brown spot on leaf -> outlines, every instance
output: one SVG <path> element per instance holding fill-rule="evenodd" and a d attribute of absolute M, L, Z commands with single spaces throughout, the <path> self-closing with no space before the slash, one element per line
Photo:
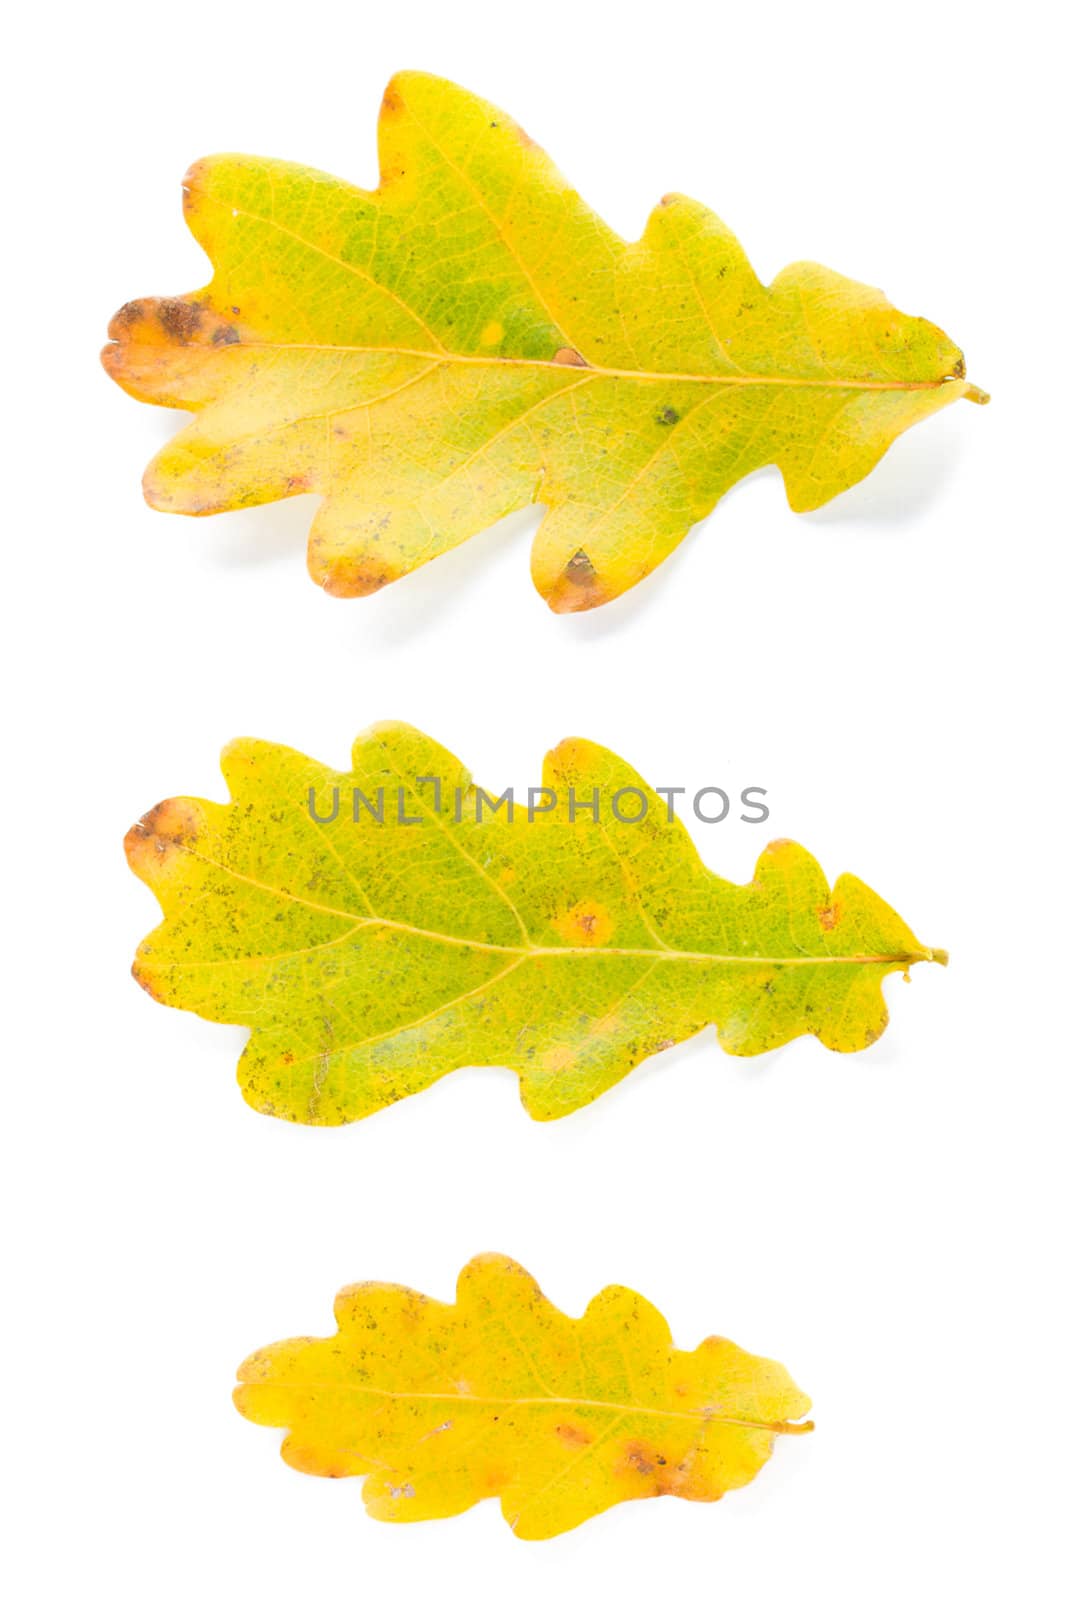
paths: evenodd
<path fill-rule="evenodd" d="M 595 608 L 613 597 L 612 592 L 606 588 L 589 556 L 580 548 L 575 551 L 556 580 L 543 593 L 551 608 L 557 613 L 572 613 Z"/>
<path fill-rule="evenodd" d="M 571 347 L 558 348 L 552 359 L 554 364 L 576 367 L 587 367 L 588 363 L 581 353 Z"/>
<path fill-rule="evenodd" d="M 838 902 L 832 902 L 826 905 L 818 907 L 816 911 L 817 917 L 821 925 L 825 930 L 830 932 L 835 929 L 841 919 L 842 911 L 842 905 Z"/>
<path fill-rule="evenodd" d="M 556 1429 L 556 1434 L 561 1441 L 568 1446 L 577 1449 L 585 1447 L 591 1443 L 591 1435 L 586 1431 L 570 1424 L 559 1424 Z"/>
<path fill-rule="evenodd" d="M 204 302 L 180 297 L 131 301 L 113 318 L 109 328 L 109 336 L 116 341 L 163 349 L 169 347 L 218 346 L 238 342 L 241 336 L 235 325 Z"/>
<path fill-rule="evenodd" d="M 199 303 L 179 298 L 164 298 L 156 303 L 157 317 L 164 332 L 174 342 L 185 344 L 193 341 L 201 326 L 205 313 L 205 307 Z"/>
<path fill-rule="evenodd" d="M 581 547 L 575 552 L 566 565 L 565 572 L 570 581 L 574 584 L 583 585 L 591 585 L 597 581 L 597 572 L 591 559 Z"/>
<path fill-rule="evenodd" d="M 635 1471 L 641 1476 L 645 1477 L 654 1473 L 656 1464 L 647 1444 L 631 1442 L 625 1448 L 624 1465 L 627 1470 Z"/>
<path fill-rule="evenodd" d="M 613 597 L 613 593 L 605 586 L 588 554 L 581 548 L 573 554 L 556 580 L 543 592 L 552 610 L 559 614 L 577 612 L 595 608 Z"/>
<path fill-rule="evenodd" d="M 644 1484 L 645 1492 L 651 1495 L 673 1494 L 688 1496 L 689 1475 L 685 1466 L 671 1463 L 667 1457 L 648 1443 L 640 1441 L 630 1441 L 624 1445 L 617 1469 L 623 1475 L 632 1477 L 637 1476 Z"/>
<path fill-rule="evenodd" d="M 111 342 L 102 351 L 102 361 L 109 374 L 138 398 L 158 400 L 161 392 L 168 394 L 171 386 L 170 375 L 189 369 L 173 365 L 174 352 L 201 351 L 208 353 L 215 347 L 232 344 L 241 338 L 232 322 L 201 301 L 176 297 L 127 302 L 112 319 L 108 331 Z"/>
<path fill-rule="evenodd" d="M 109 328 L 109 336 L 117 338 L 122 330 L 126 330 L 142 321 L 145 315 L 145 300 L 134 300 L 123 305 L 113 318 Z"/>

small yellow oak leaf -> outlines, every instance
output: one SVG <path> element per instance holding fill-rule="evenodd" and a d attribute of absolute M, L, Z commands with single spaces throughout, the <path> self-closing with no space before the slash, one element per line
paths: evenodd
<path fill-rule="evenodd" d="M 567 739 L 546 757 L 541 788 L 489 796 L 450 753 L 410 726 L 386 723 L 357 737 L 349 773 L 338 773 L 282 745 L 240 739 L 222 757 L 230 804 L 180 797 L 159 804 L 126 836 L 129 864 L 154 891 L 166 918 L 139 948 L 134 973 L 153 998 L 217 1021 L 247 1025 L 253 1031 L 238 1068 L 243 1094 L 256 1110 L 302 1123 L 339 1124 L 362 1118 L 466 1065 L 507 1066 L 518 1072 L 525 1108 L 537 1119 L 558 1118 L 591 1102 L 645 1058 L 715 1023 L 724 1049 L 749 1057 L 809 1032 L 835 1051 L 858 1051 L 886 1027 L 883 978 L 947 956 L 920 943 L 902 920 L 859 879 L 843 875 L 831 889 L 817 862 L 798 845 L 781 839 L 765 848 L 750 884 L 732 884 L 707 870 L 682 824 L 635 771 L 607 749 L 581 739 Z"/>
<path fill-rule="evenodd" d="M 525 1269 L 503 1255 L 475 1257 L 459 1276 L 456 1304 L 445 1304 L 394 1284 L 364 1283 L 344 1290 L 334 1302 L 338 1331 L 332 1338 L 296 1338 L 269 1346 L 242 1363 L 234 1401 L 243 1417 L 287 1430 L 282 1458 L 297 1470 L 328 1477 L 362 1476 L 366 1509 L 381 1521 L 409 1522 L 457 1515 L 483 1499 L 497 1497 L 512 1532 L 530 1541 L 554 1536 L 623 1501 L 667 1494 L 708 1502 L 750 1482 L 772 1453 L 776 1435 L 808 1432 L 810 1402 L 779 1363 L 754 1357 L 724 1338 L 708 1337 L 692 1352 L 674 1347 L 666 1320 L 647 1300 L 623 1287 L 606 1288 L 577 1320 L 558 1312 Z"/>
<path fill-rule="evenodd" d="M 966 378 L 962 352 L 932 323 L 899 313 L 883 295 L 813 263 L 797 263 L 763 286 L 729 229 L 698 202 L 668 194 L 652 213 L 640 241 L 625 244 L 588 208 L 539 147 L 494 106 L 437 77 L 403 72 L 388 85 L 379 121 L 380 188 L 370 193 L 300 165 L 231 154 L 198 161 L 184 179 L 186 219 L 215 267 L 210 285 L 185 297 L 131 301 L 114 317 L 103 359 L 110 374 L 136 398 L 199 414 L 154 459 L 143 481 L 148 502 L 160 510 L 204 515 L 308 492 L 324 496 L 309 538 L 310 573 L 332 595 L 367 595 L 534 500 L 550 508 L 535 537 L 532 571 L 539 593 L 560 613 L 588 609 L 617 597 L 652 571 L 737 480 L 769 463 L 779 466 L 794 510 L 812 510 L 865 476 L 904 429 L 959 398 L 986 399 Z"/>

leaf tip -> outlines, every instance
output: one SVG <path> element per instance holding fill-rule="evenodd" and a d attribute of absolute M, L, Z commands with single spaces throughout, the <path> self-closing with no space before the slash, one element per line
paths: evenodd
<path fill-rule="evenodd" d="M 564 773 L 584 773 L 592 768 L 600 748 L 591 741 L 579 736 L 567 736 L 556 744 L 547 754 L 544 761 L 544 774 L 554 777 Z"/>
<path fill-rule="evenodd" d="M 132 964 L 130 970 L 131 975 L 143 991 L 153 1000 L 163 1004 L 167 1003 L 166 999 L 160 988 L 153 983 L 139 956 Z"/>
<path fill-rule="evenodd" d="M 123 842 L 128 863 L 135 874 L 147 881 L 177 851 L 190 845 L 197 836 L 198 818 L 193 804 L 187 800 L 172 798 L 159 803 L 128 830 Z"/>
<path fill-rule="evenodd" d="M 142 497 L 146 505 L 151 509 L 165 512 L 174 508 L 170 505 L 171 497 L 161 481 L 156 469 L 156 463 L 154 460 L 142 475 L 141 486 Z"/>
<path fill-rule="evenodd" d="M 335 551 L 325 552 L 321 541 L 313 537 L 310 542 L 307 563 L 310 576 L 325 593 L 333 598 L 343 599 L 362 598 L 372 595 L 395 580 L 400 574 L 375 557 L 361 554 L 340 557 Z"/>
<path fill-rule="evenodd" d="M 181 181 L 181 188 L 187 193 L 194 191 L 204 182 L 208 175 L 212 162 L 212 157 L 203 157 L 193 162 L 187 169 Z"/>

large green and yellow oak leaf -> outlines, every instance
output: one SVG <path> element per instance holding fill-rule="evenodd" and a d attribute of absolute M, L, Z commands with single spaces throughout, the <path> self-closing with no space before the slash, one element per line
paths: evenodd
<path fill-rule="evenodd" d="M 295 1338 L 264 1348 L 242 1364 L 234 1402 L 253 1422 L 287 1429 L 282 1457 L 297 1470 L 329 1477 L 364 1476 L 364 1502 L 370 1514 L 384 1521 L 411 1522 L 459 1514 L 484 1499 L 497 1497 L 513 1533 L 532 1541 L 562 1533 L 622 1501 L 668 1494 L 708 1502 L 749 1483 L 770 1457 L 777 1434 L 809 1432 L 813 1424 L 797 1421 L 811 1406 L 780 1364 L 754 1357 L 724 1338 L 708 1337 L 693 1352 L 674 1348 L 667 1322 L 651 1304 L 626 1287 L 607 1287 L 577 1320 L 559 1312 L 524 1269 L 503 1255 L 475 1257 L 459 1276 L 456 1304 L 446 1304 L 393 1284 L 365 1283 L 345 1289 L 334 1302 L 338 1331 L 332 1338 Z"/>
<path fill-rule="evenodd" d="M 790 266 L 764 287 L 731 232 L 704 206 L 676 194 L 661 200 L 638 243 L 624 243 L 588 208 L 539 147 L 494 106 L 439 78 L 405 72 L 387 87 L 379 124 L 381 186 L 370 193 L 300 165 L 230 154 L 199 161 L 185 177 L 186 219 L 215 267 L 208 287 L 183 297 L 132 301 L 114 317 L 103 359 L 111 375 L 137 398 L 199 413 L 151 463 L 143 486 L 153 507 L 201 515 L 310 492 L 324 496 L 310 533 L 309 570 L 330 593 L 349 597 L 374 591 L 534 500 L 550 508 L 533 544 L 533 579 L 555 611 L 585 610 L 617 597 L 652 571 L 737 480 L 768 463 L 780 467 L 793 509 L 812 510 L 867 475 L 902 430 L 961 397 L 986 398 L 965 379 L 962 353 L 932 323 L 898 313 L 882 294 L 809 262 Z"/>
<path fill-rule="evenodd" d="M 159 900 L 166 919 L 141 945 L 133 971 L 146 990 L 159 1001 L 253 1030 L 238 1070 L 245 1099 L 261 1112 L 309 1124 L 338 1124 L 362 1118 L 463 1066 L 505 1066 L 518 1072 L 524 1105 L 536 1119 L 557 1118 L 591 1102 L 645 1058 L 716 1023 L 721 1046 L 735 1055 L 756 1055 L 809 1032 L 835 1051 L 859 1051 L 880 1036 L 888 1018 L 880 987 L 886 975 L 946 956 L 920 944 L 902 920 L 859 879 L 843 875 L 831 889 L 813 857 L 788 840 L 767 846 L 748 885 L 731 884 L 705 869 L 685 828 L 633 769 L 606 749 L 584 740 L 566 739 L 547 756 L 541 785 L 558 799 L 520 797 L 512 811 L 476 786 L 457 758 L 411 727 L 383 723 L 356 739 L 351 773 L 338 773 L 286 747 L 240 739 L 223 754 L 230 804 L 180 798 L 158 804 L 127 836 L 128 860 Z"/>

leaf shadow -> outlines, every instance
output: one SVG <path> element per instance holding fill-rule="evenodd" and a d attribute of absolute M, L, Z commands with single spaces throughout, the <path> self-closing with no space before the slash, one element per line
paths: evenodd
<path fill-rule="evenodd" d="M 688 562 L 696 559 L 698 552 L 698 536 L 716 512 L 716 507 L 708 517 L 693 525 L 675 549 L 650 573 L 633 587 L 607 604 L 590 611 L 575 613 L 565 619 L 580 638 L 599 640 L 612 637 L 630 628 L 648 609 L 660 605 L 659 597 L 666 589 L 680 584 L 682 572 Z"/>
<path fill-rule="evenodd" d="M 937 504 L 952 483 L 962 457 L 963 441 L 961 429 L 930 427 L 913 429 L 896 442 L 868 476 L 817 510 L 805 514 L 808 523 L 831 527 L 862 524 L 880 529 L 894 529 L 913 521 L 927 508 Z"/>
<path fill-rule="evenodd" d="M 508 515 L 370 598 L 359 608 L 361 637 L 375 649 L 406 648 L 441 616 L 464 604 L 479 581 L 502 581 L 502 569 L 514 560 L 519 540 L 533 541 L 546 508 L 534 503 Z M 819 528 L 866 528 L 887 531 L 906 526 L 945 495 L 962 461 L 963 431 L 946 426 L 913 429 L 898 440 L 868 476 L 821 508 L 805 514 L 807 522 Z M 299 495 L 210 517 L 213 537 L 208 558 L 223 571 L 303 560 L 311 524 L 323 497 Z M 760 468 L 731 487 L 706 518 L 693 525 L 678 545 L 646 578 L 608 605 L 561 619 L 579 639 L 601 640 L 626 631 L 649 606 L 658 606 L 664 588 L 676 585 L 687 562 L 696 558 L 699 535 L 725 502 L 730 501 L 754 479 L 780 478 L 778 468 Z M 175 431 L 171 418 L 158 418 L 160 435 L 171 438 Z M 529 599 L 542 606 L 528 579 Z"/>
<path fill-rule="evenodd" d="M 867 477 L 815 512 L 806 513 L 806 520 L 820 527 L 860 527 L 881 530 L 897 529 L 915 520 L 926 507 L 938 501 L 950 485 L 962 455 L 962 433 L 946 429 L 915 429 L 898 440 Z M 627 630 L 647 607 L 660 605 L 660 595 L 667 586 L 677 586 L 687 563 L 698 558 L 699 536 L 727 502 L 731 502 L 756 479 L 783 485 L 779 468 L 771 465 L 751 473 L 729 488 L 707 517 L 692 525 L 678 546 L 643 580 L 611 603 L 589 612 L 574 614 L 569 620 L 579 637 L 600 640 Z M 794 516 L 785 503 L 784 515 Z"/>
<path fill-rule="evenodd" d="M 298 563 L 305 581 L 309 581 L 303 570 L 309 529 L 319 503 L 319 497 L 302 495 L 272 502 L 258 507 L 215 514 L 212 519 L 216 538 L 212 546 L 212 559 L 219 568 L 225 570 L 270 566 L 280 562 Z"/>
<path fill-rule="evenodd" d="M 504 584 L 503 569 L 515 561 L 517 544 L 526 537 L 530 545 L 544 510 L 536 505 L 521 508 L 357 604 L 362 641 L 377 650 L 404 649 L 448 613 L 471 602 L 474 591 L 482 582 Z M 529 599 L 542 603 L 528 581 Z"/>
<path fill-rule="evenodd" d="M 174 522 L 192 520 L 202 536 L 198 549 L 204 560 L 219 570 L 266 567 L 282 562 L 299 561 L 303 568 L 309 528 L 323 497 L 306 493 L 230 511 L 222 511 L 191 519 L 177 515 L 163 517 L 165 538 L 175 534 Z M 193 420 L 190 415 L 169 410 L 150 408 L 146 420 L 160 447 L 175 440 Z"/>

